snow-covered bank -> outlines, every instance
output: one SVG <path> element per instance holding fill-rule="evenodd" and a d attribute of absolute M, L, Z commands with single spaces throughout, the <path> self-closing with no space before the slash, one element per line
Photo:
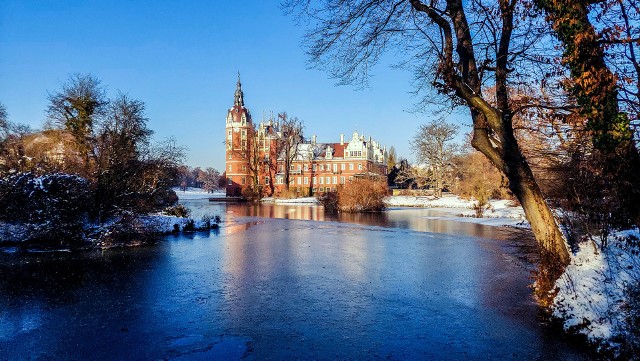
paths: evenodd
<path fill-rule="evenodd" d="M 488 225 L 493 226 L 509 226 L 528 227 L 528 225 L 522 207 L 513 205 L 514 202 L 509 200 L 490 200 L 487 208 L 483 214 L 483 218 L 477 218 L 474 208 L 476 204 L 476 200 L 466 200 L 454 195 L 446 195 L 440 198 L 425 196 L 394 196 L 386 197 L 384 201 L 387 207 L 408 207 L 433 208 L 444 214 L 443 216 L 429 217 L 431 219 L 439 219 Z"/>
<path fill-rule="evenodd" d="M 139 217 L 139 219 L 142 225 L 152 231 L 165 234 L 175 232 L 185 232 L 197 230 L 207 230 L 211 228 L 217 228 L 218 226 L 215 220 L 207 218 L 200 219 L 198 220 L 186 217 L 179 217 L 160 214 L 154 214 L 152 215 L 147 215 Z"/>
<path fill-rule="evenodd" d="M 308 205 L 321 204 L 317 198 L 313 197 L 294 198 L 288 199 L 277 198 L 269 197 L 261 198 L 261 202 L 265 203 L 286 204 L 304 204 Z"/>
<path fill-rule="evenodd" d="M 215 198 L 221 198 L 226 196 L 225 191 L 218 190 L 211 193 L 201 188 L 197 188 L 187 187 L 185 191 L 181 189 L 183 188 L 176 187 L 172 188 L 178 197 L 179 200 L 193 200 Z"/>
<path fill-rule="evenodd" d="M 595 344 L 605 351 L 619 352 L 620 341 L 634 339 L 637 343 L 640 330 L 634 329 L 640 320 L 640 296 L 638 287 L 640 286 L 640 243 L 640 232 L 637 228 L 632 230 L 622 231 L 609 235 L 608 245 L 603 251 L 596 240 L 583 242 L 563 275 L 557 280 L 556 285 L 558 291 L 553 304 L 553 315 L 563 320 L 565 329 L 585 335 L 589 341 Z M 630 333 L 636 332 L 635 337 Z"/>
<path fill-rule="evenodd" d="M 115 246 L 131 244 L 128 240 L 152 237 L 156 235 L 185 232 L 201 231 L 218 228 L 219 217 L 204 217 L 200 219 L 195 219 L 184 217 L 170 216 L 158 213 L 154 214 L 123 218 L 115 218 L 109 221 L 101 223 L 95 223 L 87 222 L 82 225 L 82 229 L 78 229 L 76 247 L 87 248 L 107 248 Z M 0 222 L 0 244 L 20 244 L 29 245 L 35 240 L 38 244 L 45 245 L 48 243 L 41 241 L 51 238 L 51 228 L 44 229 L 41 225 L 25 223 L 14 223 Z M 54 248 L 59 246 L 60 239 L 51 243 Z M 132 243 L 140 244 L 139 240 Z"/>

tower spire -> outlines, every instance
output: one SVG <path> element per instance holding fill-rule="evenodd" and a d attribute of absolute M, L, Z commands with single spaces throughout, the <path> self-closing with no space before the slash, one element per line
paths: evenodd
<path fill-rule="evenodd" d="M 243 94 L 241 86 L 240 75 L 239 70 L 238 72 L 238 77 L 236 90 L 234 96 L 234 106 L 240 106 L 244 107 L 244 103 Z"/>

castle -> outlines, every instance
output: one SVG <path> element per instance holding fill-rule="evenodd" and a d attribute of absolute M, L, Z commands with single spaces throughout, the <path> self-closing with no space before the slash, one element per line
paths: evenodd
<path fill-rule="evenodd" d="M 289 191 L 301 196 L 337 191 L 338 187 L 349 184 L 350 180 L 359 177 L 386 177 L 388 155 L 385 147 L 371 138 L 367 138 L 355 131 L 350 140 L 346 141 L 344 135 L 340 134 L 340 141 L 335 143 L 317 143 L 315 135 L 310 139 L 299 138 L 290 161 L 286 162 L 281 140 L 286 136 L 281 129 L 281 124 L 273 119 L 261 122 L 255 128 L 250 112 L 245 106 L 243 93 L 239 75 L 233 105 L 228 111 L 226 119 L 226 191 L 227 196 L 242 196 L 247 189 L 253 189 L 259 196 L 269 196 L 281 194 L 286 188 L 285 181 L 287 173 L 289 177 Z M 288 172 L 283 168 L 289 163 Z"/>

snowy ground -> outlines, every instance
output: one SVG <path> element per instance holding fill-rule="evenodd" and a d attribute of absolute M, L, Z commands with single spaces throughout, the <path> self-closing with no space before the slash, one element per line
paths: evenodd
<path fill-rule="evenodd" d="M 507 226 L 528 227 L 528 225 L 522 207 L 514 205 L 514 202 L 507 200 L 490 200 L 488 209 L 484 211 L 483 218 L 476 218 L 474 207 L 477 201 L 473 200 L 466 200 L 454 195 L 446 195 L 440 198 L 425 196 L 392 196 L 385 198 L 385 204 L 389 207 L 408 207 L 435 208 L 444 215 L 442 216 L 428 218 L 433 219 L 440 219 L 464 222 L 468 222 L 494 226 Z"/>
<path fill-rule="evenodd" d="M 183 217 L 170 216 L 161 214 L 150 214 L 152 215 L 143 216 L 139 218 L 143 225 L 159 233 L 170 233 L 176 231 L 186 231 L 185 227 L 191 222 L 193 222 L 193 227 L 197 230 L 204 230 L 208 229 L 210 225 L 203 219 L 194 219 Z"/>
<path fill-rule="evenodd" d="M 640 280 L 640 263 L 638 242 L 640 231 L 636 229 L 617 232 L 609 236 L 608 247 L 601 251 L 598 240 L 583 242 L 577 253 L 573 255 L 570 264 L 556 284 L 559 291 L 555 298 L 553 309 L 554 316 L 564 319 L 564 328 L 586 335 L 588 339 L 601 347 L 615 351 L 618 346 L 616 338 L 629 339 L 632 326 L 626 322 L 630 312 L 628 291 L 630 287 L 638 287 Z"/>
<path fill-rule="evenodd" d="M 210 193 L 200 188 L 195 188 L 187 187 L 185 191 L 178 187 L 173 188 L 177 195 L 180 200 L 188 200 L 207 199 L 212 198 L 225 197 L 226 195 L 224 190 L 213 191 L 215 193 Z"/>
<path fill-rule="evenodd" d="M 283 199 L 270 197 L 266 197 L 261 199 L 261 202 L 267 203 L 284 204 L 318 204 L 320 203 L 317 198 L 313 197 L 308 197 L 288 199 Z"/>

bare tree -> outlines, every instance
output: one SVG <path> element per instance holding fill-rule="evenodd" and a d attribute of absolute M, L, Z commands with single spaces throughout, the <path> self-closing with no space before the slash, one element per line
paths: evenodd
<path fill-rule="evenodd" d="M 288 192 L 290 183 L 290 171 L 291 166 L 298 156 L 299 145 L 303 143 L 303 122 L 296 117 L 289 117 L 286 112 L 278 113 L 279 131 L 277 142 L 277 153 L 282 162 L 284 177 L 285 188 Z"/>
<path fill-rule="evenodd" d="M 63 86 L 61 91 L 53 94 L 49 94 L 49 105 L 47 109 L 47 116 L 50 124 L 59 126 L 72 134 L 76 140 L 85 160 L 85 166 L 89 167 L 89 160 L 93 155 L 92 142 L 94 127 L 97 118 L 103 113 L 108 102 L 105 96 L 105 91 L 100 82 L 97 78 L 89 74 L 73 74 Z"/>
<path fill-rule="evenodd" d="M 1 141 L 7 137 L 9 132 L 8 121 L 8 114 L 5 107 L 3 103 L 0 103 L 0 141 Z"/>
<path fill-rule="evenodd" d="M 563 236 L 514 135 L 512 124 L 514 112 L 510 102 L 509 91 L 520 75 L 525 79 L 529 70 L 521 71 L 543 35 L 529 8 L 516 0 L 483 1 L 443 0 L 424 1 L 416 0 L 364 0 L 352 1 L 328 0 L 314 2 L 299 0 L 292 0 L 285 4 L 291 11 L 300 10 L 315 26 L 309 33 L 309 53 L 314 64 L 326 67 L 344 83 L 365 83 L 371 68 L 387 50 L 396 50 L 398 54 L 407 54 L 404 64 L 414 68 L 418 93 L 430 85 L 449 99 L 452 106 L 466 106 L 472 118 L 474 130 L 471 142 L 474 148 L 482 152 L 509 181 L 509 187 L 522 205 L 535 237 L 545 250 L 563 264 L 569 263 L 569 253 Z M 484 93 L 486 88 L 493 88 L 493 92 Z"/>
<path fill-rule="evenodd" d="M 446 175 L 451 173 L 452 162 L 459 149 L 458 145 L 452 142 L 457 134 L 458 126 L 451 124 L 432 121 L 430 123 L 421 125 L 411 143 L 413 150 L 416 155 L 418 162 L 427 165 L 430 176 L 428 182 L 434 190 L 434 194 L 439 198 L 442 194 L 442 190 L 445 186 Z M 426 179 L 423 175 L 419 179 Z"/>
<path fill-rule="evenodd" d="M 218 189 L 219 185 L 220 175 L 219 171 L 213 168 L 209 167 L 204 171 L 200 173 L 198 179 L 202 184 L 202 188 L 207 191 L 211 192 Z"/>

